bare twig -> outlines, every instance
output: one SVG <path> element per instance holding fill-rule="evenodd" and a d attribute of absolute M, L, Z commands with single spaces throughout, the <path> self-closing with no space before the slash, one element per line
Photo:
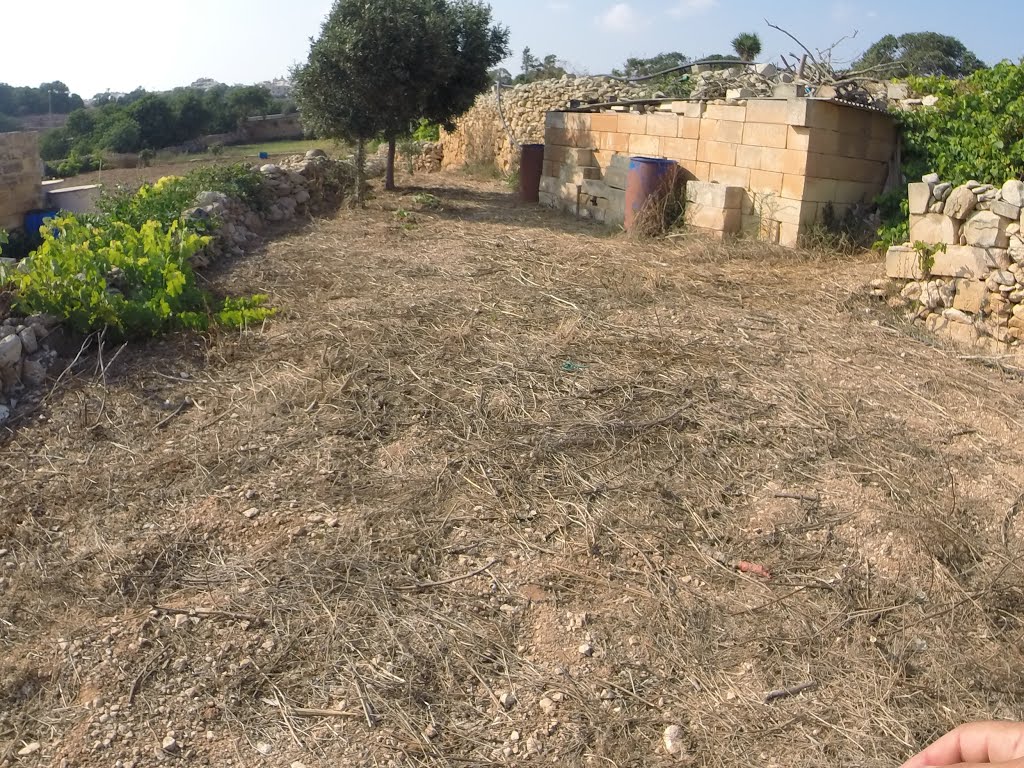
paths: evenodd
<path fill-rule="evenodd" d="M 797 685 L 769 692 L 764 698 L 764 703 L 768 704 L 779 699 L 799 695 L 799 694 L 813 689 L 817 687 L 816 681 L 809 681 Z"/>
<path fill-rule="evenodd" d="M 467 574 L 440 581 L 432 582 L 422 582 L 412 585 L 395 587 L 395 589 L 402 591 L 415 591 L 453 584 L 480 575 L 499 562 L 496 558 L 486 565 Z"/>
<path fill-rule="evenodd" d="M 156 612 L 171 615 L 180 615 L 193 616 L 207 618 L 223 618 L 240 621 L 248 621 L 252 623 L 256 623 L 260 622 L 260 618 L 254 615 L 248 614 L 209 609 L 190 608 L 184 609 L 162 606 L 153 606 L 152 610 Z"/>

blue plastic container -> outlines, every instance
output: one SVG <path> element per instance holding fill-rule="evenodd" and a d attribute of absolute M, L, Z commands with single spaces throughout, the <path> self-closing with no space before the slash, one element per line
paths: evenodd
<path fill-rule="evenodd" d="M 24 221 L 24 227 L 26 234 L 32 237 L 38 237 L 41 229 L 44 225 L 47 219 L 51 219 L 59 215 L 59 209 L 36 209 L 26 213 Z"/>
<path fill-rule="evenodd" d="M 260 152 L 258 156 L 260 160 L 265 160 L 269 159 L 269 153 L 267 152 Z"/>
<path fill-rule="evenodd" d="M 659 193 L 677 166 L 677 161 L 661 158 L 632 157 L 629 163 L 626 180 L 625 199 L 625 219 L 624 223 L 626 231 L 631 231 L 636 217 L 650 198 Z"/>

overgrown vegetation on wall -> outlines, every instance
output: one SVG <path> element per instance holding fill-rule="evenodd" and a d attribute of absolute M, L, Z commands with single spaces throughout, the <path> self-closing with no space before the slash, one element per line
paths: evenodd
<path fill-rule="evenodd" d="M 1004 62 L 989 69 L 980 70 L 963 79 L 952 79 L 944 77 L 916 78 L 909 81 L 916 92 L 932 94 L 940 98 L 936 106 L 904 113 L 901 119 L 906 143 L 905 170 L 909 178 L 915 179 L 926 173 L 935 172 L 956 186 L 974 178 L 1005 179 L 1024 176 L 1024 64 Z"/>
<path fill-rule="evenodd" d="M 956 187 L 973 179 L 1005 180 L 1024 177 L 1024 61 L 1017 64 L 1006 61 L 987 69 L 980 69 L 963 78 L 933 77 L 909 79 L 914 92 L 938 96 L 936 106 L 900 113 L 905 145 L 903 171 L 908 180 L 915 181 L 929 173 L 936 173 Z M 878 200 L 882 221 L 877 247 L 884 249 L 907 240 L 906 186 Z"/>
<path fill-rule="evenodd" d="M 183 215 L 201 191 L 222 191 L 258 211 L 267 201 L 262 175 L 241 165 L 196 170 L 183 177 L 169 177 L 135 191 L 118 191 L 103 199 L 100 216 L 66 215 L 54 219 L 41 229 L 42 244 L 16 268 L 0 269 L 0 284 L 9 283 L 14 289 L 14 312 L 25 315 L 44 313 L 63 318 L 74 331 L 85 333 L 106 330 L 110 336 L 125 338 L 153 335 L 173 329 L 205 330 L 213 325 L 240 327 L 260 322 L 275 312 L 265 305 L 266 296 L 221 299 L 200 288 L 190 260 L 209 243 L 220 222 L 208 218 Z"/>

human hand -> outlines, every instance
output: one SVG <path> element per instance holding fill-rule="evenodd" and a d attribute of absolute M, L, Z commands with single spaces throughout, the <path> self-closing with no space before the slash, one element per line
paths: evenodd
<path fill-rule="evenodd" d="M 900 768 L 978 768 L 982 766 L 997 766 L 1001 768 L 1024 768 L 1024 723 L 1006 722 L 983 722 L 960 726 L 946 735 L 904 764 Z"/>

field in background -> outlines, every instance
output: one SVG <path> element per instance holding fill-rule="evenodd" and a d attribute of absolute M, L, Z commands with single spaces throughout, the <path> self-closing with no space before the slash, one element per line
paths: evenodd
<path fill-rule="evenodd" d="M 0 759 L 37 743 L 17 765 L 147 765 L 169 753 L 196 765 L 455 765 L 893 767 L 935 735 L 967 719 L 1021 716 L 1024 706 L 1022 381 L 933 342 L 868 294 L 878 260 L 813 257 L 751 243 L 636 242 L 533 206 L 516 207 L 506 185 L 444 174 L 404 180 L 406 190 L 313 222 L 205 275 L 215 288 L 270 294 L 281 315 L 249 333 L 182 336 L 84 355 L 35 411 L 23 411 L 0 459 Z M 676 756 L 666 754 L 662 734 L 677 726 Z"/>
<path fill-rule="evenodd" d="M 243 162 L 258 164 L 265 164 L 289 156 L 303 154 L 312 149 L 323 149 L 331 157 L 347 156 L 350 152 L 348 148 L 327 140 L 305 140 L 301 141 L 274 142 L 226 147 L 221 154 L 207 153 L 193 155 L 158 151 L 150 166 L 145 168 L 113 169 L 87 173 L 65 179 L 56 188 L 95 184 L 138 186 L 144 183 L 155 181 L 164 176 L 183 174 L 194 168 Z M 269 157 L 266 161 L 259 158 L 260 151 L 268 153 Z"/>

